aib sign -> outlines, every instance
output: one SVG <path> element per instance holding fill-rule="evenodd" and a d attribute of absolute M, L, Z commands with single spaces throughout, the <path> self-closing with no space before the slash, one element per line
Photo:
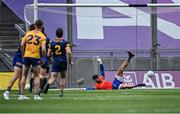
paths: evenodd
<path fill-rule="evenodd" d="M 134 72 L 125 72 L 123 78 L 123 82 L 127 84 L 133 84 L 133 85 L 137 84 L 137 80 L 136 73 Z"/>
<path fill-rule="evenodd" d="M 171 88 L 180 87 L 180 71 L 155 71 L 155 76 L 151 78 L 147 77 L 146 72 L 148 71 L 131 71 L 129 72 L 124 72 L 123 79 L 123 83 L 134 85 L 138 84 L 139 83 L 144 83 L 146 84 L 146 88 Z M 114 80 L 114 76 L 116 72 L 117 71 L 106 71 L 106 80 L 112 81 Z"/>

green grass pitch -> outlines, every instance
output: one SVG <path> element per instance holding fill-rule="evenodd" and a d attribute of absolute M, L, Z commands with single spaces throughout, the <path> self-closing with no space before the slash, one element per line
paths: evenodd
<path fill-rule="evenodd" d="M 172 112 L 180 113 L 180 90 L 178 89 L 132 89 L 128 90 L 117 90 L 105 91 L 101 90 L 97 91 L 83 91 L 77 90 L 69 91 L 71 90 L 65 91 L 65 96 L 63 97 L 59 97 L 58 95 L 59 91 L 51 91 L 46 95 L 43 94 L 41 95 L 44 99 L 41 101 L 37 101 L 33 100 L 33 95 L 26 92 L 26 95 L 30 97 L 32 99 L 21 101 L 17 100 L 18 96 L 18 92 L 16 91 L 12 91 L 10 95 L 10 100 L 8 101 L 4 100 L 2 95 L 4 91 L 0 91 L 1 96 L 0 97 L 0 113 L 22 113 L 26 112 L 31 113 L 95 113 L 117 113 L 121 112 L 134 113 L 134 112 L 141 113 L 139 112 L 146 113 L 174 113 Z"/>

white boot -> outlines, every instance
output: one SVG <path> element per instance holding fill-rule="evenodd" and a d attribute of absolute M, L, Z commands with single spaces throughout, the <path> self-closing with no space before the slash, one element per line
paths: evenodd
<path fill-rule="evenodd" d="M 42 98 L 38 95 L 34 95 L 34 100 L 42 100 L 44 98 Z"/>
<path fill-rule="evenodd" d="M 19 100 L 26 100 L 31 99 L 29 98 L 24 95 L 19 95 L 18 101 Z"/>
<path fill-rule="evenodd" d="M 5 91 L 3 94 L 5 100 L 9 100 L 9 91 Z"/>

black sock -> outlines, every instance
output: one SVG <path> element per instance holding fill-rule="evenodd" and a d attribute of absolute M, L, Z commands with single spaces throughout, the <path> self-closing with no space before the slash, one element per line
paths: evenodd
<path fill-rule="evenodd" d="M 49 87 L 50 89 L 50 83 L 49 85 L 48 81 L 43 89 L 44 89 L 44 94 L 47 94 L 48 92 Z"/>
<path fill-rule="evenodd" d="M 30 81 L 30 91 L 32 91 L 34 79 L 35 78 L 31 78 Z"/>
<path fill-rule="evenodd" d="M 40 83 L 39 88 L 42 89 L 42 83 L 44 79 L 40 79 Z"/>
<path fill-rule="evenodd" d="M 135 85 L 137 87 L 142 87 L 146 85 L 143 83 Z"/>
<path fill-rule="evenodd" d="M 41 89 L 42 89 L 42 91 L 47 82 L 47 78 L 44 78 L 41 82 L 40 90 Z"/>
<path fill-rule="evenodd" d="M 39 90 L 38 95 L 39 97 L 41 95 Z"/>
<path fill-rule="evenodd" d="M 130 55 L 128 58 L 128 62 L 130 62 L 132 58 Z"/>
<path fill-rule="evenodd" d="M 34 78 L 31 78 L 30 81 L 30 86 L 34 86 L 33 85 Z"/>
<path fill-rule="evenodd" d="M 10 91 L 11 89 L 11 87 L 9 87 L 8 86 L 7 91 Z"/>

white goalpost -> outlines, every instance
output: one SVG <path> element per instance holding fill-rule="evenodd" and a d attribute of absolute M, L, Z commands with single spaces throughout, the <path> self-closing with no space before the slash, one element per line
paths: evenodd
<path fill-rule="evenodd" d="M 62 4 L 56 3 L 39 3 L 35 2 L 34 4 L 30 4 L 32 5 L 36 4 L 37 7 L 180 7 L 180 3 L 172 4 L 173 3 L 168 3 L 164 4 L 166 3 L 162 3 L 152 4 L 153 3 L 147 4 L 113 4 L 115 3 L 111 4 L 77 4 L 79 3 L 74 4 L 70 4 L 60 3 Z"/>
<path fill-rule="evenodd" d="M 34 12 L 34 20 L 37 20 L 38 18 L 38 7 L 180 7 L 180 3 L 158 3 L 154 4 L 156 3 L 142 4 L 124 4 L 126 3 L 122 4 L 115 3 L 109 4 L 77 4 L 79 3 L 74 4 L 58 3 L 38 3 L 38 0 L 34 0 L 34 3 L 33 4 L 29 4 L 24 7 L 33 6 Z M 25 16 L 25 20 L 28 22 L 26 18 Z"/>
<path fill-rule="evenodd" d="M 34 3 L 33 4 L 29 4 L 25 6 L 24 11 L 24 17 L 26 22 L 29 23 L 30 23 L 26 17 L 26 7 L 33 7 L 34 12 L 33 17 L 34 19 L 32 20 L 37 20 L 38 18 L 38 8 L 49 7 L 178 7 L 178 8 L 180 7 L 180 3 L 155 3 L 151 4 L 153 3 L 147 4 L 124 4 L 126 3 L 121 4 L 115 3 L 111 4 L 113 3 L 109 4 L 83 4 L 85 3 L 81 4 L 78 3 L 74 4 L 58 3 L 38 3 L 38 0 L 34 0 Z M 71 14 L 67 12 L 66 14 L 70 15 L 68 14 Z"/>
<path fill-rule="evenodd" d="M 156 3 L 142 4 L 125 4 L 127 3 L 120 4 L 116 3 L 106 4 L 108 3 L 104 4 L 96 4 L 98 3 L 84 4 L 84 3 L 82 4 L 78 3 L 74 4 L 58 3 L 38 3 L 38 0 L 34 0 L 34 3 L 32 4 L 27 4 L 24 9 L 24 17 L 25 21 L 29 26 L 31 23 L 33 23 L 28 20 L 26 14 L 27 16 L 26 9 L 28 7 L 33 7 L 33 14 L 34 12 L 33 16 L 34 20 L 33 18 L 34 21 L 33 22 L 38 19 L 38 8 L 49 7 L 180 7 L 180 3 L 158 3 L 154 4 Z M 68 12 L 67 13 L 68 15 Z"/>
<path fill-rule="evenodd" d="M 167 56 L 163 53 L 164 52 L 160 53 L 160 48 L 167 49 L 172 46 L 163 47 L 166 43 L 165 41 L 159 42 L 166 34 L 166 38 L 179 39 L 180 33 L 180 28 L 179 23 L 174 19 L 179 18 L 180 10 L 180 3 L 160 3 L 138 4 L 129 4 L 125 3 L 120 0 L 113 0 L 119 3 L 113 3 L 101 1 L 96 3 L 90 0 L 86 0 L 90 2 L 83 2 L 83 0 L 76 0 L 76 3 L 38 3 L 38 0 L 34 0 L 34 4 L 27 4 L 24 8 L 24 19 L 26 24 L 26 28 L 33 23 L 38 19 L 42 19 L 44 22 L 46 30 L 48 37 L 53 39 L 55 35 L 54 31 L 57 27 L 61 27 L 65 30 L 65 34 L 64 38 L 71 38 L 68 36 L 72 36 L 72 42 L 71 43 L 77 46 L 73 48 L 77 53 L 76 57 L 80 53 L 82 53 L 82 56 L 89 56 L 97 53 L 100 54 L 102 53 L 109 57 L 109 52 L 113 50 L 114 55 L 110 55 L 110 57 L 122 55 L 122 57 L 125 57 L 124 52 L 118 49 L 123 49 L 129 46 L 136 54 L 137 58 L 143 57 L 144 62 L 147 58 L 147 64 L 145 61 L 144 66 L 148 68 L 157 69 L 161 68 L 160 54 Z M 137 61 L 134 61 L 132 69 L 140 69 L 143 67 L 134 64 Z M 101 47 L 96 49 L 91 44 L 96 44 L 101 43 L 102 40 L 102 45 L 98 46 Z M 114 63 L 112 58 L 111 65 L 111 70 L 114 69 Z M 72 79 L 76 78 L 81 75 L 77 73 Z M 125 45 L 124 41 L 128 41 L 129 45 Z M 107 42 L 113 43 L 110 47 Z M 118 44 L 118 42 L 122 43 L 122 46 Z M 157 36 L 161 33 L 161 37 Z M 74 69 L 78 72 L 80 70 Z M 91 48 L 88 50 L 89 46 Z"/>
<path fill-rule="evenodd" d="M 33 3 L 34 9 L 34 23 L 38 18 L 38 0 L 34 0 L 34 5 Z"/>

